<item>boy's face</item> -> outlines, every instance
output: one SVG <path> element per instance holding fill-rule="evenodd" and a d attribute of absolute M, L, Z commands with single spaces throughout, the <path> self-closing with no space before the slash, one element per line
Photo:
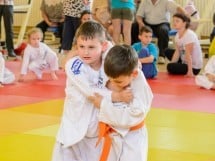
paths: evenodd
<path fill-rule="evenodd" d="M 152 41 L 152 33 L 150 32 L 143 32 L 140 36 L 139 34 L 139 38 L 142 43 L 142 44 L 147 45 Z"/>
<path fill-rule="evenodd" d="M 39 47 L 39 44 L 42 39 L 42 36 L 40 32 L 34 32 L 36 33 L 32 33 L 29 38 L 29 42 L 32 47 Z"/>
<path fill-rule="evenodd" d="M 105 52 L 106 47 L 106 43 L 104 42 L 102 43 L 98 38 L 88 39 L 81 39 L 83 38 L 79 36 L 77 39 L 77 51 L 79 56 L 84 62 L 84 63 L 88 64 L 94 69 L 99 69 L 101 66 L 102 58 L 102 54 L 104 50 Z"/>
<path fill-rule="evenodd" d="M 130 85 L 133 80 L 137 75 L 138 71 L 136 70 L 135 69 L 131 75 L 122 75 L 116 78 L 109 78 L 110 83 L 112 84 L 113 90 L 118 91 L 120 91 L 130 87 Z"/>

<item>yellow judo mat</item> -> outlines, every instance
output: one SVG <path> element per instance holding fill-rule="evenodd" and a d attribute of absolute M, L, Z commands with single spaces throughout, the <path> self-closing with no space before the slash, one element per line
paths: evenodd
<path fill-rule="evenodd" d="M 152 108 L 147 118 L 146 123 L 149 135 L 149 152 L 148 161 L 215 161 L 215 118 L 214 114 L 198 112 L 194 112 L 164 109 L 160 108 Z M 50 161 L 57 131 L 58 129 L 63 107 L 63 99 L 54 100 L 20 106 L 12 108 L 0 109 L 0 161 Z"/>

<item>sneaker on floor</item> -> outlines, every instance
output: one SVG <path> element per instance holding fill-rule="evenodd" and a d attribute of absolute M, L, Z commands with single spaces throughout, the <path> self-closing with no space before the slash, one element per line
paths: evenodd
<path fill-rule="evenodd" d="M 163 57 L 159 57 L 158 60 L 158 64 L 165 64 L 165 58 Z"/>

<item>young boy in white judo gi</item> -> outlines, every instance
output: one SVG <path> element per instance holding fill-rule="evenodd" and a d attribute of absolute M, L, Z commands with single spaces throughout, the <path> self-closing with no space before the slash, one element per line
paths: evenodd
<path fill-rule="evenodd" d="M 208 89 L 215 89 L 215 55 L 211 57 L 210 58 L 206 65 L 204 69 L 204 73 L 202 75 L 198 75 L 195 77 L 195 81 L 198 86 Z"/>
<path fill-rule="evenodd" d="M 138 56 L 136 52 L 130 46 L 126 45 L 117 45 L 110 49 L 110 51 L 108 52 L 104 62 L 104 68 L 105 72 L 109 79 L 106 85 L 107 89 L 112 91 L 119 92 L 125 90 L 131 90 L 133 95 L 133 99 L 129 103 L 123 102 L 113 102 L 107 98 L 95 92 L 95 96 L 90 96 L 91 101 L 93 102 L 95 106 L 99 108 L 99 112 L 100 138 L 104 137 L 103 152 L 101 156 L 100 161 L 115 161 L 119 160 L 126 161 L 147 161 L 148 145 L 148 140 L 147 131 L 146 127 L 144 123 L 145 118 L 151 106 L 152 99 L 153 97 L 152 92 L 143 74 L 138 67 Z"/>
<path fill-rule="evenodd" d="M 19 76 L 19 81 L 24 81 L 24 77 L 28 72 L 28 70 L 33 72 L 36 75 L 37 79 L 42 79 L 42 76 L 43 72 L 49 70 L 50 72 L 51 77 L 53 80 L 57 80 L 58 78 L 56 74 L 56 72 L 58 69 L 58 58 L 55 52 L 49 47 L 45 44 L 46 43 L 41 42 L 43 35 L 42 31 L 38 28 L 34 28 L 27 32 L 28 39 L 28 43 L 27 46 L 24 51 L 24 54 L 22 64 L 20 78 Z"/>
<path fill-rule="evenodd" d="M 12 84 L 15 80 L 15 76 L 9 69 L 5 67 L 5 59 L 4 59 L 2 54 L 0 51 L 0 87 L 3 87 L 5 83 L 6 84 Z"/>
<path fill-rule="evenodd" d="M 103 55 L 107 49 L 107 43 L 105 34 L 105 30 L 102 25 L 96 22 L 92 21 L 88 21 L 80 26 L 76 33 L 75 41 L 77 49 L 77 56 L 74 57 L 67 61 L 66 65 L 65 70 L 67 76 L 66 87 L 66 96 L 64 104 L 64 109 L 62 118 L 57 136 L 57 142 L 54 148 L 53 156 L 52 161 L 98 161 L 99 159 L 101 146 L 100 145 L 96 147 L 96 143 L 98 138 L 98 119 L 97 117 L 98 111 L 90 101 L 89 103 L 88 97 L 98 90 L 104 88 L 107 78 L 104 72 L 103 67 Z M 129 101 L 130 98 L 124 100 L 118 92 L 113 93 L 109 92 L 107 95 L 108 98 L 114 100 Z"/>

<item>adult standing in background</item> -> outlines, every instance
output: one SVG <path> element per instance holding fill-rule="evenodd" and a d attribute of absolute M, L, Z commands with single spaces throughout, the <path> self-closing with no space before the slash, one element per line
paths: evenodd
<path fill-rule="evenodd" d="M 134 0 L 111 0 L 111 14 L 113 29 L 113 39 L 116 44 L 119 44 L 120 42 L 121 31 L 122 29 L 123 39 L 123 43 L 129 45 L 131 45 L 131 30 L 132 24 L 134 17 L 135 9 L 135 5 Z"/>
<path fill-rule="evenodd" d="M 154 34 L 158 39 L 159 56 L 158 63 L 163 64 L 165 63 L 165 57 L 164 50 L 168 47 L 169 37 L 168 33 L 170 29 L 170 13 L 174 14 L 176 12 L 185 14 L 185 10 L 180 6 L 173 0 L 144 0 L 140 3 L 136 16 L 136 20 L 140 28 L 145 25 L 147 25 L 151 27 L 153 31 Z"/>
<path fill-rule="evenodd" d="M 64 18 L 63 11 L 63 0 L 42 0 L 41 6 L 40 7 L 41 13 L 43 20 L 38 24 L 35 26 L 41 29 L 43 33 L 43 38 L 44 40 L 45 32 L 48 28 L 49 27 L 57 27 L 58 29 L 58 33 L 61 41 L 62 37 L 62 34 Z"/>
<path fill-rule="evenodd" d="M 89 9 L 90 1 L 88 0 L 63 0 L 63 12 L 65 16 L 63 32 L 62 49 L 66 55 L 71 49 L 73 41 L 73 39 L 75 35 L 75 33 L 80 23 L 80 16 L 82 12 L 86 9 Z"/>
<path fill-rule="evenodd" d="M 8 52 L 8 56 L 12 57 L 16 57 L 16 54 L 14 52 L 13 33 L 13 9 L 14 1 L 12 0 L 0 0 L 0 23 L 1 21 L 2 16 L 4 20 L 4 25 L 6 37 L 6 47 Z"/>

